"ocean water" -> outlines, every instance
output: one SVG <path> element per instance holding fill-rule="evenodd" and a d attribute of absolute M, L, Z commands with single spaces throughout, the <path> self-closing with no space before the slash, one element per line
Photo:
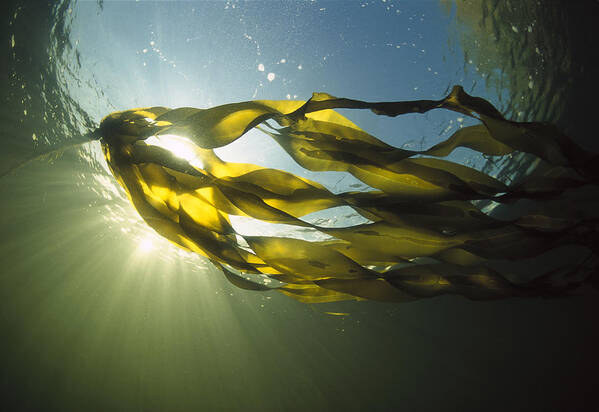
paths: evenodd
<path fill-rule="evenodd" d="M 97 126 L 102 117 L 114 111 L 153 105 L 205 107 L 254 99 L 307 99 L 315 91 L 372 101 L 442 98 L 454 83 L 494 103 L 508 118 L 553 122 L 589 150 L 598 150 L 594 122 L 598 52 L 593 45 L 599 8 L 596 1 L 313 1 L 188 2 L 82 1 L 33 2 L 10 1 L 4 31 L 6 58 L 0 158 L 2 172 L 23 163 L 19 168 L 0 178 L 0 316 L 3 404 L 9 411 L 178 411 L 215 410 L 530 411 L 593 410 L 597 409 L 597 294 L 593 290 L 565 298 L 475 302 L 451 295 L 399 305 L 372 301 L 304 305 L 275 292 L 259 293 L 235 289 L 208 261 L 176 248 L 145 226 L 108 171 L 96 141 L 69 148 Z M 415 150 L 435 144 L 469 122 L 456 114 L 434 113 L 387 120 L 367 113 L 345 113 L 360 126 L 393 145 Z M 219 152 L 224 158 L 288 170 L 319 181 L 336 191 L 355 184 L 345 175 L 308 173 L 256 132 Z M 484 158 L 462 149 L 452 159 L 507 179 L 529 170 L 528 157 Z M 55 147 L 60 152 L 23 162 Z"/>

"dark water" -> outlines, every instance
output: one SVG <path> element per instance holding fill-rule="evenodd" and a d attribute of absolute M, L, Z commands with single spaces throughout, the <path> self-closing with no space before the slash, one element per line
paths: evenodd
<path fill-rule="evenodd" d="M 97 147 L 89 144 L 29 163 L 0 180 L 0 315 L 3 403 L 10 411 L 281 410 L 531 411 L 592 410 L 597 409 L 597 295 L 591 292 L 566 298 L 474 302 L 451 295 L 403 305 L 363 302 L 305 305 L 276 293 L 262 294 L 235 289 L 204 260 L 180 251 L 154 235 L 138 218 L 106 170 Z M 364 2 L 354 9 L 344 2 L 293 3 L 147 3 L 139 10 L 132 2 L 15 2 L 10 5 L 4 32 L 6 55 L 0 160 L 5 169 L 50 147 L 60 147 L 77 141 L 111 111 L 152 104 L 205 106 L 254 98 L 284 98 L 288 92 L 304 98 L 316 89 L 358 98 L 389 98 L 436 97 L 454 82 L 492 101 L 512 118 L 553 121 L 585 147 L 596 148 L 594 102 L 598 53 L 593 46 L 599 5 L 595 2 L 488 1 L 458 2 L 457 7 L 434 3 Z M 441 137 L 449 118 L 426 117 L 404 126 L 416 134 L 397 144 L 415 144 L 423 134 L 429 144 Z M 464 159 L 495 173 L 513 176 L 529 167 L 525 159 Z M 375 135 L 385 135 L 393 124 L 380 121 L 368 124 Z M 384 65 L 397 62 L 386 52 L 407 49 L 404 66 Z M 396 25 L 413 29 L 395 33 L 389 14 L 404 16 Z M 235 35 L 248 41 L 241 47 L 226 51 Z M 189 38 L 193 48 L 179 50 L 176 45 Z M 146 42 L 135 44 L 140 31 L 150 33 Z M 208 79 L 191 98 L 189 92 L 203 79 Z M 196 21 L 191 8 L 209 20 Z M 327 312 L 349 312 L 350 316 L 329 316 Z M 264 61 L 265 71 L 254 69 Z M 265 77 L 272 70 L 273 82 Z"/>

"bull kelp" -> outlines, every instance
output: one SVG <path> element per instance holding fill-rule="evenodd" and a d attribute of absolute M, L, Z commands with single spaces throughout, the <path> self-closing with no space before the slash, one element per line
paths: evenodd
<path fill-rule="evenodd" d="M 574 202 L 577 196 L 597 189 L 597 155 L 585 151 L 551 124 L 509 121 L 487 100 L 469 95 L 457 85 L 445 99 L 371 103 L 316 93 L 307 101 L 250 101 L 223 105 L 208 109 L 151 107 L 113 113 L 103 119 L 99 131 L 107 164 L 141 216 L 156 232 L 181 247 L 209 258 L 236 287 L 259 291 L 275 289 L 303 302 L 324 302 L 357 299 L 401 302 L 451 293 L 479 300 L 519 296 L 552 296 L 566 293 L 591 277 L 597 263 L 597 211 L 587 202 Z M 426 150 L 414 151 L 392 147 L 363 130 L 333 109 L 369 109 L 378 115 L 393 116 L 445 108 L 480 120 L 480 124 L 459 129 L 450 138 Z M 224 162 L 213 150 L 231 143 L 255 127 L 273 138 L 298 164 L 311 171 L 348 172 L 373 190 L 334 193 L 319 183 L 283 171 L 247 164 Z M 538 158 L 540 166 L 524 178 L 508 184 L 475 169 L 443 159 L 461 146 L 489 156 L 501 156 L 523 151 Z M 584 258 L 562 264 L 531 279 L 522 279 L 495 261 L 515 261 L 531 258 L 567 245 L 577 245 L 587 250 Z M 328 237 L 319 241 L 269 236 L 250 236 L 238 234 L 231 223 L 230 214 L 317 230 Z M 310 213 L 345 205 L 366 219 L 367 223 L 341 228 L 323 227 L 300 219 Z M 150 142 L 168 134 L 189 140 L 192 153 L 185 156 Z M 517 216 L 502 220 L 482 210 L 489 202 L 520 211 L 519 200 L 529 205 Z M 278 282 L 273 286 L 252 280 L 249 274 L 258 274 Z"/>

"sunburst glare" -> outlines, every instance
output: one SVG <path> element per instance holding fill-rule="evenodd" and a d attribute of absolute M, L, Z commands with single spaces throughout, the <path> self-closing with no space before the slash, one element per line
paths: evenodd
<path fill-rule="evenodd" d="M 138 250 L 143 253 L 147 253 L 151 252 L 154 248 L 154 243 L 153 241 L 150 237 L 146 237 L 141 240 L 138 246 Z"/>
<path fill-rule="evenodd" d="M 147 144 L 163 148 L 169 151 L 178 157 L 188 161 L 193 167 L 203 168 L 203 163 L 196 154 L 194 144 L 187 139 L 176 135 L 168 134 L 156 136 L 151 136 L 144 140 Z"/>

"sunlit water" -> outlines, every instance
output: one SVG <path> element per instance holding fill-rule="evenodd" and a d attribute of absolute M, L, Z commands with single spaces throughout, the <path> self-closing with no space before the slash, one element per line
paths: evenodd
<path fill-rule="evenodd" d="M 235 289 L 204 259 L 179 249 L 156 235 L 142 222 L 105 166 L 97 141 L 31 162 L 1 179 L 0 302 L 4 355 L 2 384 L 12 394 L 3 401 L 13 410 L 566 410 L 564 406 L 587 404 L 595 381 L 586 378 L 585 370 L 597 365 L 593 319 L 597 299 L 585 296 L 559 300 L 516 300 L 482 303 L 449 296 L 403 306 L 359 301 L 305 306 L 275 292 L 259 293 Z M 315 91 L 371 101 L 441 98 L 453 84 L 462 84 L 469 93 L 487 98 L 513 119 L 554 121 L 586 147 L 597 147 L 591 137 L 590 100 L 597 88 L 592 75 L 597 53 L 581 44 L 592 37 L 592 17 L 598 7 L 590 1 L 578 8 L 557 2 L 542 8 L 538 2 L 474 2 L 388 1 L 246 2 L 60 2 L 54 6 L 22 1 L 10 5 L 6 28 L 8 66 L 0 160 L 6 169 L 33 154 L 77 141 L 111 111 L 154 105 L 205 107 L 253 99 L 307 99 Z M 434 113 L 387 120 L 369 113 L 343 112 L 371 134 L 399 147 L 421 149 L 437 143 L 470 121 L 454 113 Z M 217 152 L 226 159 L 280 168 L 321 182 L 334 191 L 360 188 L 355 181 L 340 173 L 307 173 L 266 137 L 255 131 Z M 482 159 L 463 149 L 451 158 L 507 179 L 528 170 L 527 159 Z M 239 231 L 292 237 L 291 228 L 259 226 L 239 218 L 234 221 Z M 322 224 L 355 224 L 356 216 L 337 210 L 311 218 Z"/>

